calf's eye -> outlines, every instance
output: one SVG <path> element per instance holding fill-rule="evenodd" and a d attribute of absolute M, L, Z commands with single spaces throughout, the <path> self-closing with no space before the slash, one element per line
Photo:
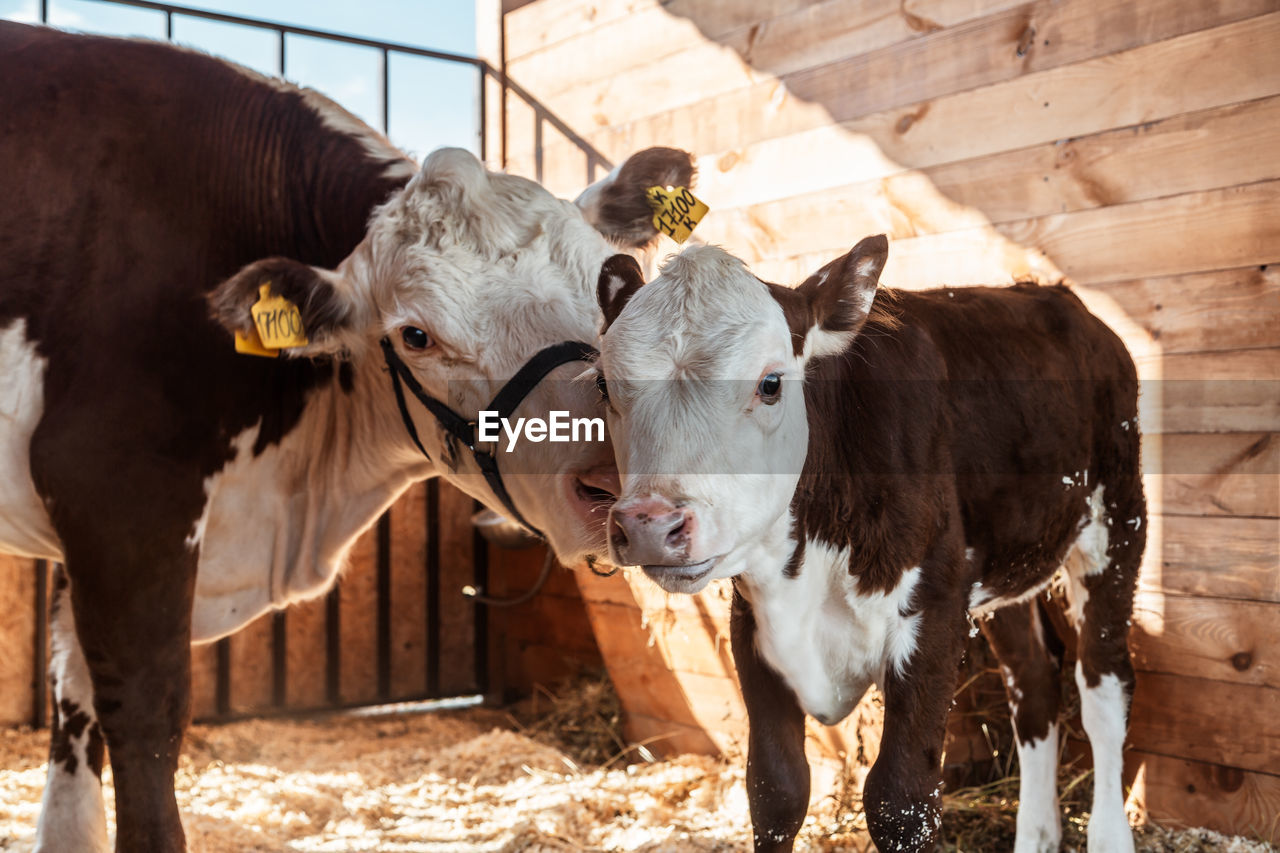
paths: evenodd
<path fill-rule="evenodd" d="M 427 332 L 419 328 L 410 326 L 402 327 L 402 340 L 407 349 L 417 351 L 425 350 L 433 345 L 433 341 Z"/>
<path fill-rule="evenodd" d="M 596 385 L 602 399 L 605 403 L 609 403 L 609 397 L 607 385 L 605 378 L 602 373 L 596 373 Z"/>
<path fill-rule="evenodd" d="M 759 382 L 756 391 L 762 402 L 768 405 L 776 404 L 780 399 L 782 387 L 782 376 L 776 372 L 765 375 Z"/>

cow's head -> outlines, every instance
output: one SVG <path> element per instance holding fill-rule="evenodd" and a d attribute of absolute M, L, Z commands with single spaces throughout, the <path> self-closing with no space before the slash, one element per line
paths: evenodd
<path fill-rule="evenodd" d="M 374 212 L 365 240 L 334 270 L 319 269 L 280 257 L 255 262 L 218 287 L 210 298 L 216 320 L 230 330 L 245 333 L 254 328 L 250 311 L 263 281 L 299 307 L 309 343 L 282 351 L 286 356 L 337 358 L 355 366 L 352 405 L 363 405 L 369 462 L 440 474 L 496 511 L 507 512 L 479 472 L 474 457 L 445 433 L 435 418 L 408 393 L 406 403 L 417 433 L 435 466 L 427 470 L 401 419 L 380 342 L 385 337 L 422 391 L 472 421 L 512 376 L 540 349 L 565 341 L 594 342 L 600 322 L 594 291 L 602 265 L 615 252 L 641 249 L 657 237 L 642 193 L 647 185 L 688 184 L 693 177 L 690 155 L 669 148 L 642 152 L 593 188 L 581 210 L 524 178 L 488 172 L 470 152 L 446 148 L 433 153 L 410 183 Z M 603 552 L 606 512 L 617 478 L 608 441 L 557 443 L 523 440 L 507 453 L 505 437 L 495 453 L 507 488 L 520 514 L 547 535 L 560 558 L 567 562 Z M 560 365 L 537 384 L 516 410 L 513 417 L 547 417 L 551 411 L 567 411 L 570 417 L 602 417 L 598 393 L 582 361 Z"/>
<path fill-rule="evenodd" d="M 711 579 L 737 576 L 754 561 L 786 558 L 774 551 L 787 541 L 790 525 L 789 509 L 806 456 L 809 428 L 804 397 L 805 369 L 811 360 L 845 351 L 867 318 L 887 254 L 887 241 L 883 236 L 868 238 L 793 289 L 760 281 L 738 260 L 716 247 L 691 247 L 665 264 L 659 277 L 646 286 L 631 259 L 618 255 L 606 264 L 597 289 L 607 328 L 602 338 L 600 366 L 623 489 L 611 512 L 609 531 L 611 559 L 619 565 L 641 565 L 648 576 L 669 592 L 697 592 Z"/>

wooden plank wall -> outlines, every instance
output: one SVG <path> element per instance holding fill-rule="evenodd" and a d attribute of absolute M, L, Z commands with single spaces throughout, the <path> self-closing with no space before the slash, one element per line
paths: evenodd
<path fill-rule="evenodd" d="M 727 0 L 536 0 L 504 15 L 506 72 L 581 140 L 571 140 L 516 97 L 507 98 L 506 166 L 571 197 L 590 174 L 583 140 L 614 164 L 648 144 L 683 147 L 699 156 L 699 195 L 713 208 L 697 235 L 741 255 L 766 279 L 795 283 L 869 233 L 886 232 L 892 243 L 884 283 L 904 288 L 1008 282 L 1015 276 L 1064 277 L 1128 342 L 1144 376 L 1145 467 L 1153 517 L 1131 644 L 1140 670 L 1130 741 L 1135 793 L 1155 817 L 1246 833 L 1273 834 L 1280 800 L 1280 265 L 1280 3 L 1275 0 Z M 622 618 L 596 627 L 608 661 L 614 640 L 605 636 Z"/>

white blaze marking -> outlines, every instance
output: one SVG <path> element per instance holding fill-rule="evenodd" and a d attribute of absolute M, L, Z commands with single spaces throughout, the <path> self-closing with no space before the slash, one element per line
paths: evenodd
<path fill-rule="evenodd" d="M 1112 674 L 1103 675 L 1097 687 L 1087 687 L 1081 664 L 1077 663 L 1076 680 L 1080 695 L 1082 721 L 1089 739 L 1094 763 L 1094 790 L 1092 811 L 1087 832 L 1089 853 L 1132 853 L 1134 846 L 1132 832 L 1125 811 L 1122 777 L 1124 745 L 1128 707 L 1128 696 L 1118 677 Z"/>
<path fill-rule="evenodd" d="M 1057 790 L 1058 729 L 1056 723 L 1051 723 L 1046 737 L 1025 743 L 1018 739 L 1017 746 L 1020 767 L 1019 796 L 1016 837 L 1014 853 L 1057 853 L 1061 836 L 1060 812 Z"/>

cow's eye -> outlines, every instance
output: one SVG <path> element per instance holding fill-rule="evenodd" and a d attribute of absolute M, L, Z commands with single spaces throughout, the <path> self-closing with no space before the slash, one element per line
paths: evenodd
<path fill-rule="evenodd" d="M 417 351 L 421 351 L 426 349 L 433 345 L 433 341 L 427 332 L 419 328 L 410 326 L 402 327 L 402 340 L 407 349 Z"/>
<path fill-rule="evenodd" d="M 605 403 L 609 403 L 609 397 L 607 383 L 603 374 L 598 372 L 596 375 L 596 385 L 602 399 Z"/>
<path fill-rule="evenodd" d="M 782 388 L 782 378 L 780 374 L 775 372 L 765 375 L 759 382 L 756 391 L 762 402 L 768 405 L 776 404 L 780 399 Z"/>

